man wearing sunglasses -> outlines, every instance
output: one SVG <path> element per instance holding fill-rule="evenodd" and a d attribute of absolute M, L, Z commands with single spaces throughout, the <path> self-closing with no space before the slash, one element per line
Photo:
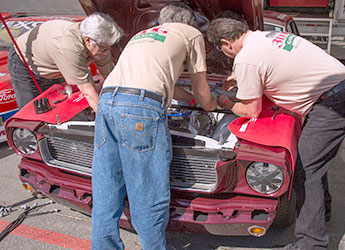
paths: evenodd
<path fill-rule="evenodd" d="M 48 21 L 30 30 L 17 38 L 17 43 L 37 82 L 42 91 L 46 90 L 54 84 L 65 82 L 71 85 L 77 85 L 88 101 L 91 107 L 96 111 L 98 99 L 98 94 L 93 81 L 89 66 L 94 63 L 104 78 L 110 73 L 113 68 L 112 55 L 111 57 L 110 48 L 114 43 L 118 42 L 123 32 L 117 25 L 110 16 L 99 13 L 95 13 L 85 18 L 82 22 L 72 22 L 65 20 L 54 20 Z M 40 94 L 27 68 L 16 50 L 12 46 L 8 56 L 8 67 L 12 83 L 16 96 L 18 107 L 21 108 L 34 98 Z"/>
<path fill-rule="evenodd" d="M 285 32 L 269 31 L 271 32 L 251 31 L 245 23 L 229 18 L 215 18 L 210 24 L 207 33 L 209 41 L 219 48 L 225 55 L 233 59 L 233 73 L 227 80 L 225 86 L 228 90 L 237 84 L 238 90 L 236 97 L 242 102 L 233 102 L 223 95 L 219 97 L 219 104 L 239 115 L 251 118 L 258 118 L 262 109 L 262 95 L 266 96 L 277 105 L 291 111 L 305 116 L 304 126 L 298 144 L 298 152 L 299 156 L 295 171 L 295 187 L 297 198 L 297 209 L 298 215 L 295 228 L 295 234 L 299 239 L 297 243 L 290 244 L 280 249 L 293 250 L 318 250 L 327 249 L 329 236 L 326 229 L 324 179 L 330 164 L 345 136 L 345 66 L 317 46 L 302 38 Z"/>

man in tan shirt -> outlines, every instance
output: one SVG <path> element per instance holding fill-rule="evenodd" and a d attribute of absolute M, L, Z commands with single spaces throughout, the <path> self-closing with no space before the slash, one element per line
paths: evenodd
<path fill-rule="evenodd" d="M 68 84 L 73 85 L 77 85 L 84 95 L 93 109 L 96 110 L 98 99 L 98 94 L 95 87 L 89 67 L 91 63 L 95 63 L 99 71 L 105 79 L 113 68 L 113 64 L 110 51 L 110 47 L 119 40 L 123 32 L 112 19 L 110 16 L 99 13 L 95 13 L 85 18 L 82 22 L 72 22 L 64 20 L 56 20 L 48 21 L 36 27 L 17 38 L 17 43 L 24 57 L 35 77 L 42 91 L 44 91 L 55 83 L 60 83 L 64 81 Z M 9 53 L 8 60 L 8 66 L 11 77 L 12 83 L 16 96 L 18 107 L 21 108 L 35 97 L 39 95 L 39 91 L 19 55 L 17 51 L 12 47 Z"/>
<path fill-rule="evenodd" d="M 159 25 L 140 32 L 131 39 L 123 51 L 114 69 L 105 81 L 98 107 L 95 125 L 95 144 L 92 173 L 93 204 L 92 217 L 92 250 L 105 249 L 125 249 L 119 234 L 119 222 L 123 209 L 124 196 L 126 192 L 130 206 L 131 222 L 138 234 L 142 249 L 147 250 L 167 250 L 165 232 L 169 218 L 170 187 L 169 172 L 172 155 L 172 145 L 167 120 L 166 109 L 170 104 L 173 98 L 184 101 L 189 102 L 193 99 L 193 95 L 174 85 L 182 72 L 186 69 L 190 75 L 193 93 L 197 102 L 204 110 L 212 110 L 217 107 L 217 102 L 211 97 L 209 88 L 206 78 L 206 66 L 204 38 L 200 31 L 192 26 L 195 20 L 194 12 L 187 6 L 183 4 L 175 4 L 164 7 L 160 12 Z"/>
<path fill-rule="evenodd" d="M 237 84 L 238 90 L 236 97 L 242 101 L 233 103 L 224 95 L 219 97 L 219 104 L 239 115 L 257 119 L 262 109 L 262 95 L 266 96 L 275 104 L 288 110 L 305 116 L 306 120 L 298 144 L 298 159 L 295 172 L 295 187 L 298 205 L 297 209 L 298 215 L 295 230 L 296 235 L 299 240 L 296 244 L 289 244 L 283 249 L 290 250 L 316 250 L 327 249 L 328 243 L 328 236 L 325 224 L 325 198 L 324 181 L 329 166 L 345 136 L 345 67 L 337 60 L 325 52 L 321 48 L 300 37 L 283 32 L 273 32 L 250 31 L 245 23 L 229 18 L 216 18 L 211 22 L 207 33 L 208 39 L 220 49 L 227 56 L 234 59 L 233 72 L 224 87 L 230 89 Z"/>

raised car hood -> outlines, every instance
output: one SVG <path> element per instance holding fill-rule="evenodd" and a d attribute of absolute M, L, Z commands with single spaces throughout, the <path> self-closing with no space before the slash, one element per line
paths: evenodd
<path fill-rule="evenodd" d="M 158 17 L 160 9 L 171 1 L 163 0 L 135 0 L 131 1 L 125 0 L 79 0 L 87 15 L 97 11 L 106 13 L 112 16 L 117 23 L 129 33 L 132 34 L 146 27 L 152 26 L 154 18 Z M 189 1 L 180 1 L 183 2 L 187 2 L 189 6 L 200 14 L 205 16 L 209 20 L 213 18 L 218 13 L 225 10 L 230 10 L 243 15 L 249 25 L 253 29 L 259 29 L 263 27 L 262 0 L 191 0 Z"/>
<path fill-rule="evenodd" d="M 124 47 L 130 38 L 139 31 L 157 25 L 160 9 L 164 6 L 173 1 L 161 0 L 134 0 L 130 1 L 126 0 L 79 0 L 87 15 L 97 11 L 109 14 L 124 30 L 126 34 L 120 43 L 120 47 Z M 263 30 L 263 13 L 261 0 L 190 0 L 180 2 L 186 2 L 196 12 L 198 29 L 205 35 L 210 20 L 218 13 L 225 10 L 230 10 L 236 12 L 245 18 L 251 29 L 255 30 L 259 29 Z M 217 50 L 206 40 L 207 59 L 208 71 L 220 74 L 228 74 L 232 66 L 232 61 Z M 114 55 L 118 55 L 121 51 L 113 51 Z"/>

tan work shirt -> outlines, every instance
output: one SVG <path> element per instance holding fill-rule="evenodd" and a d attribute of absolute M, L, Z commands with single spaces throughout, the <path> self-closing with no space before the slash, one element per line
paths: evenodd
<path fill-rule="evenodd" d="M 79 30 L 80 23 L 77 23 L 64 20 L 52 20 L 44 23 L 36 27 L 17 38 L 17 42 L 19 47 L 33 72 L 42 77 L 49 79 L 54 79 L 64 77 L 67 84 L 82 84 L 92 82 L 92 77 L 89 66 L 94 61 L 98 69 L 103 76 L 107 76 L 113 68 L 112 58 L 110 54 L 98 61 L 94 60 L 85 45 Z"/>
<path fill-rule="evenodd" d="M 173 96 L 174 85 L 182 73 L 185 68 L 189 73 L 206 72 L 206 57 L 204 40 L 203 36 L 198 30 L 191 26 L 180 23 L 165 23 L 165 24 L 148 29 L 138 33 L 131 39 L 123 51 L 114 69 L 105 81 L 103 87 L 116 86 L 131 87 L 144 89 L 156 92 L 162 95 L 166 98 L 167 107 L 170 106 Z"/>
<path fill-rule="evenodd" d="M 242 49 L 235 58 L 233 69 L 237 81 L 238 87 L 237 98 L 244 100 L 259 98 L 264 94 L 276 104 L 291 111 L 301 114 L 307 114 L 310 110 L 312 106 L 322 94 L 345 79 L 345 69 L 344 65 L 317 46 L 302 38 L 294 35 L 283 32 L 273 32 L 249 31 L 244 41 Z"/>

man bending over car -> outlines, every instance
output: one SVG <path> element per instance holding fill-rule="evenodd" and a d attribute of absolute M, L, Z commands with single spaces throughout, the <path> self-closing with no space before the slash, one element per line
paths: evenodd
<path fill-rule="evenodd" d="M 325 196 L 323 178 L 327 173 L 329 166 L 345 136 L 345 67 L 337 60 L 312 43 L 300 37 L 284 32 L 270 31 L 272 32 L 250 31 L 245 23 L 229 18 L 215 18 L 210 24 L 207 34 L 209 40 L 214 44 L 227 56 L 234 59 L 233 74 L 229 78 L 225 87 L 231 89 L 235 84 L 239 88 L 236 96 L 242 102 L 233 102 L 224 95 L 219 97 L 219 104 L 239 115 L 251 118 L 258 118 L 262 109 L 262 95 L 266 95 L 275 104 L 288 110 L 305 116 L 305 121 L 298 145 L 299 159 L 296 166 L 295 185 L 298 207 L 298 215 L 295 228 L 296 235 L 299 239 L 297 243 L 287 245 L 284 249 L 289 250 L 316 250 L 327 249 L 329 239 L 325 223 Z"/>
<path fill-rule="evenodd" d="M 98 99 L 98 94 L 95 87 L 89 67 L 91 63 L 95 63 L 98 69 L 104 78 L 112 71 L 113 65 L 110 48 L 114 43 L 118 42 L 123 32 L 113 20 L 110 16 L 100 13 L 95 13 L 85 18 L 82 22 L 74 22 L 63 20 L 54 20 L 48 21 L 28 31 L 16 39 L 17 43 L 35 78 L 42 91 L 46 90 L 54 84 L 65 81 L 69 84 L 73 85 L 77 85 L 86 98 L 92 108 L 96 111 Z M 19 55 L 18 51 L 12 46 L 8 55 L 8 67 L 18 106 L 20 109 L 34 98 L 40 94 L 28 70 Z"/>
<path fill-rule="evenodd" d="M 216 99 L 211 98 L 209 86 L 206 80 L 206 58 L 204 39 L 200 31 L 193 27 L 195 17 L 192 10 L 184 4 L 173 4 L 165 7 L 161 10 L 159 20 L 160 25 L 140 32 L 131 39 L 123 51 L 114 69 L 105 81 L 98 105 L 98 109 L 95 123 L 95 142 L 92 175 L 93 207 L 92 212 L 92 250 L 111 249 L 123 250 L 124 246 L 119 234 L 119 222 L 123 209 L 124 199 L 126 192 L 129 201 L 131 222 L 139 236 L 142 250 L 167 250 L 165 232 L 169 219 L 170 187 L 169 172 L 172 155 L 172 144 L 168 126 L 166 109 L 170 104 L 173 97 L 178 100 L 189 102 L 193 99 L 193 95 L 174 85 L 186 67 L 190 75 L 193 93 L 198 104 L 205 110 L 214 110 L 217 105 Z"/>

